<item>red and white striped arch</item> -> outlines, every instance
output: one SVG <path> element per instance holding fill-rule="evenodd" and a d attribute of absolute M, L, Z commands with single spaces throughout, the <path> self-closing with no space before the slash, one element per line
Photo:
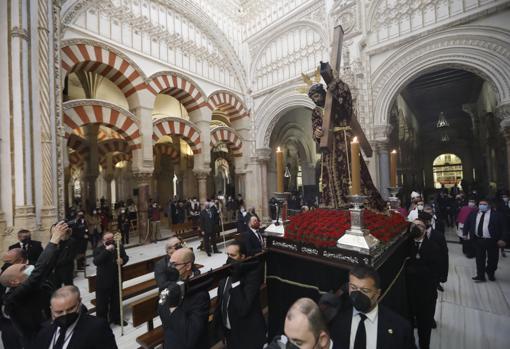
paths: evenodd
<path fill-rule="evenodd" d="M 119 152 L 120 153 L 130 154 L 131 150 L 129 145 L 125 140 L 119 139 L 108 139 L 98 143 L 98 154 L 102 157 L 109 153 Z"/>
<path fill-rule="evenodd" d="M 190 79 L 174 72 L 161 72 L 151 76 L 149 79 L 148 86 L 149 91 L 156 95 L 160 93 L 169 95 L 179 100 L 189 113 L 203 107 L 210 107 L 205 98 L 204 92 Z"/>
<path fill-rule="evenodd" d="M 141 148 L 141 137 L 138 125 L 133 114 L 112 104 L 103 101 L 89 100 L 78 100 L 64 103 L 64 124 L 66 137 L 69 137 L 73 131 L 87 124 L 99 124 L 110 127 L 123 136 L 129 144 L 132 150 Z"/>
<path fill-rule="evenodd" d="M 232 128 L 226 127 L 215 127 L 211 132 L 210 142 L 211 148 L 213 148 L 222 143 L 225 143 L 232 152 L 232 156 L 242 156 L 242 150 L 241 152 L 242 144 L 242 140 Z"/>
<path fill-rule="evenodd" d="M 90 40 L 70 40 L 62 44 L 61 61 L 62 67 L 67 74 L 80 70 L 99 74 L 112 81 L 124 94 L 128 98 L 137 91 L 146 88 L 145 78 L 139 67 L 122 53 L 114 49 Z"/>
<path fill-rule="evenodd" d="M 115 131 L 110 128 L 104 126 L 100 126 L 98 133 L 97 140 L 99 142 L 109 139 L 118 139 L 122 140 L 124 139 L 122 135 Z M 76 135 L 84 139 L 86 138 L 85 132 L 83 128 L 78 128 L 73 131 L 73 135 Z"/>
<path fill-rule="evenodd" d="M 180 154 L 178 150 L 175 147 L 168 143 L 159 143 L 161 144 L 156 144 L 154 147 L 154 154 L 157 155 L 164 155 L 168 156 L 174 161 L 178 161 L 180 158 Z"/>
<path fill-rule="evenodd" d="M 209 96 L 209 104 L 212 110 L 218 109 L 226 114 L 230 121 L 234 121 L 240 119 L 244 117 L 249 117 L 249 113 L 246 107 L 239 97 L 227 91 L 221 90 L 213 93 Z"/>
<path fill-rule="evenodd" d="M 180 136 L 187 142 L 194 154 L 199 154 L 201 150 L 200 130 L 192 123 L 183 119 L 171 117 L 167 117 L 165 118 L 157 119 L 153 125 L 153 141 L 156 142 L 163 136 L 167 135 L 174 136 Z"/>
<path fill-rule="evenodd" d="M 112 156 L 112 165 L 115 166 L 118 162 L 123 161 L 130 161 L 132 157 L 131 156 L 130 154 L 122 153 L 117 153 Z M 100 163 L 102 167 L 106 167 L 108 165 L 107 162 L 108 157 L 103 157 L 100 162 Z"/>

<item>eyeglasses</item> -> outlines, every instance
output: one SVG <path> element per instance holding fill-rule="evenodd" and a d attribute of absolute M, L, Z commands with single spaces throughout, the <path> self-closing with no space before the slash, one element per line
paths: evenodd
<path fill-rule="evenodd" d="M 167 249 L 167 251 L 171 249 L 175 249 L 176 250 L 182 248 L 182 245 L 179 243 L 175 244 L 171 246 L 168 246 Z"/>
<path fill-rule="evenodd" d="M 169 265 L 170 267 L 177 268 L 178 266 L 185 265 L 190 263 L 192 262 L 186 262 L 180 263 L 170 262 Z"/>
<path fill-rule="evenodd" d="M 363 293 L 368 295 L 369 294 L 373 293 L 375 290 L 368 288 L 361 287 L 361 288 L 351 283 L 349 283 L 349 289 L 354 292 L 355 291 L 359 291 Z"/>

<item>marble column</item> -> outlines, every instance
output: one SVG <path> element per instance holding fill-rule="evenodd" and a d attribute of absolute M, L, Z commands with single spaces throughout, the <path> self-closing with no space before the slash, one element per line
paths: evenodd
<path fill-rule="evenodd" d="M 389 173 L 389 147 L 387 143 L 382 143 L 382 142 L 378 144 L 379 171 L 380 186 L 379 190 L 383 198 L 386 200 L 388 199 L 388 189 L 386 189 L 390 186 Z"/>
<path fill-rule="evenodd" d="M 148 231 L 148 203 L 149 197 L 150 183 L 152 179 L 152 172 L 135 172 L 133 174 L 138 190 L 138 199 L 137 203 L 138 215 L 138 225 L 139 243 L 144 241 Z"/>
<path fill-rule="evenodd" d="M 507 171 L 506 177 L 507 179 L 507 189 L 510 189 L 510 103 L 505 104 L 497 105 L 496 112 L 496 116 L 502 120 L 500 124 L 505 140 L 506 147 Z"/>
<path fill-rule="evenodd" d="M 89 145 L 89 151 L 87 157 L 85 177 L 87 185 L 86 188 L 86 201 L 88 204 L 86 208 L 89 211 L 96 207 L 96 181 L 98 177 L 99 173 L 99 169 L 98 146 L 97 142 L 99 129 L 99 125 L 95 124 L 85 125 L 85 137 Z"/>
<path fill-rule="evenodd" d="M 207 198 L 207 179 L 210 173 L 210 169 L 207 169 L 203 168 L 201 169 L 193 169 L 193 173 L 194 173 L 197 179 L 198 185 L 198 195 L 199 201 L 202 205 L 206 202 Z"/>
<path fill-rule="evenodd" d="M 9 32 L 11 37 L 10 63 L 11 69 L 11 99 L 12 107 L 11 112 L 12 118 L 11 131 L 16 135 L 12 138 L 14 170 L 13 176 L 14 192 L 14 225 L 17 229 L 22 227 L 33 230 L 35 226 L 35 210 L 33 204 L 33 163 L 32 142 L 33 138 L 31 132 L 33 117 L 30 106 L 30 83 L 31 79 L 30 62 L 31 55 L 29 43 L 31 39 L 28 24 L 30 18 L 29 14 L 28 1 L 11 1 L 10 11 L 11 17 Z"/>
<path fill-rule="evenodd" d="M 272 150 L 269 148 L 260 148 L 256 149 L 257 159 L 257 163 L 259 170 L 259 175 L 260 181 L 259 181 L 261 197 L 260 195 L 260 203 L 262 211 L 262 218 L 264 222 L 270 222 L 271 220 L 269 214 L 269 194 L 267 180 L 267 175 L 268 163 L 271 158 L 271 154 Z"/>

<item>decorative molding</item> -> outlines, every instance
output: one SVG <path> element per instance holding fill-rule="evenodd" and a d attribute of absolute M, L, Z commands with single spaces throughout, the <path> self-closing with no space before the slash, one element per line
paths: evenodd
<path fill-rule="evenodd" d="M 10 32 L 10 36 L 14 38 L 17 37 L 23 39 L 28 42 L 30 42 L 31 36 L 30 38 L 30 33 L 25 29 L 17 27 L 13 27 Z"/>

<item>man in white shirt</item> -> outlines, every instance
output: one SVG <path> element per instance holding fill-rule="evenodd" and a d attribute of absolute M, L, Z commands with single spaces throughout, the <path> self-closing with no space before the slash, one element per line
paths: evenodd
<path fill-rule="evenodd" d="M 269 349 L 275 348 L 306 349 L 333 349 L 334 345 L 329 335 L 326 323 L 318 306 L 311 298 L 300 298 L 293 304 L 286 315 L 284 327 L 284 335 L 278 337 L 269 345 Z"/>
<path fill-rule="evenodd" d="M 355 265 L 349 273 L 349 298 L 353 306 L 340 313 L 334 318 L 330 327 L 331 337 L 335 343 L 335 348 L 366 349 L 410 349 L 415 348 L 413 333 L 410 325 L 404 318 L 378 303 L 381 292 L 379 275 L 375 269 L 366 265 Z"/>

